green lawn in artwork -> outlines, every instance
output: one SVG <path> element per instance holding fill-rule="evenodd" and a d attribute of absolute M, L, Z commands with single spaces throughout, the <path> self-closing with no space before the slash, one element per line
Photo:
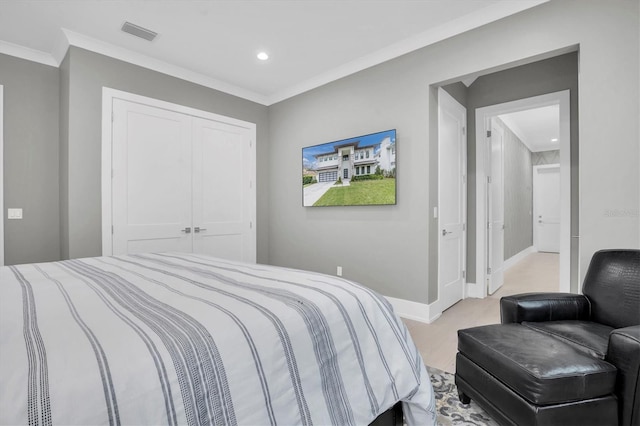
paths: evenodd
<path fill-rule="evenodd" d="M 356 205 L 367 205 L 372 204 L 376 205 L 395 204 L 396 201 L 395 196 L 396 187 L 394 178 L 386 178 L 381 180 L 351 181 L 349 186 L 338 186 L 330 188 L 313 206 L 333 206 Z"/>

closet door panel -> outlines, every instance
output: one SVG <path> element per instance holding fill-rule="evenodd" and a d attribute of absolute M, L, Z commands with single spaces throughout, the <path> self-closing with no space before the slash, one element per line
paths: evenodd
<path fill-rule="evenodd" d="M 182 114 L 127 101 L 114 100 L 113 149 L 112 207 L 113 211 L 113 254 L 168 251 L 192 251 L 191 235 L 184 230 L 191 227 L 191 117 Z"/>
<path fill-rule="evenodd" d="M 251 226 L 250 205 L 251 186 L 249 169 L 250 137 L 248 129 L 228 124 L 194 117 L 193 124 L 194 143 L 193 148 L 193 186 L 194 190 L 193 207 L 194 241 L 194 252 L 235 260 L 255 261 L 250 256 L 250 230 Z"/>

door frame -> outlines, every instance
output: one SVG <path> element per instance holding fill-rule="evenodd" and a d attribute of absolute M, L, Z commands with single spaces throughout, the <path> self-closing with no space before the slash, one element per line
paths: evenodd
<path fill-rule="evenodd" d="M 224 123 L 247 129 L 250 133 L 249 163 L 250 183 L 250 230 L 253 254 L 250 258 L 256 259 L 256 227 L 256 124 L 185 106 L 106 87 L 102 89 L 102 117 L 101 178 L 102 228 L 102 256 L 111 256 L 113 252 L 112 235 L 112 136 L 113 101 L 117 99 L 149 106 L 205 119 Z"/>
<path fill-rule="evenodd" d="M 552 163 L 554 164 L 538 165 L 533 165 L 533 177 L 532 181 L 533 195 L 532 211 L 533 211 L 532 219 L 533 233 L 533 245 L 536 251 L 539 251 L 539 243 L 538 239 L 539 239 L 537 223 L 537 214 L 536 193 L 536 189 L 540 184 L 537 172 L 537 170 L 542 169 L 547 169 L 558 168 L 561 172 L 560 163 Z"/>
<path fill-rule="evenodd" d="M 468 139 L 466 122 L 463 128 L 463 134 L 465 138 L 461 151 L 461 168 L 464 172 L 462 183 L 462 201 L 461 206 L 463 227 L 461 233 L 461 264 L 463 276 L 462 289 L 462 301 L 467 297 L 467 277 L 466 279 L 467 258 L 466 254 L 467 250 L 467 190 L 467 141 Z M 441 232 L 440 214 L 438 213 L 437 218 L 437 237 L 438 241 L 437 260 L 438 270 L 437 274 L 438 296 L 438 305 L 437 312 L 442 312 L 442 304 L 443 284 L 440 278 L 441 272 L 439 267 L 441 258 L 441 251 L 440 249 L 442 237 Z M 464 110 L 465 120 L 467 117 L 467 109 L 440 86 L 438 89 L 438 123 L 441 112 L 441 103 L 443 98 L 447 98 L 447 102 L 453 102 L 454 106 L 458 105 Z M 439 148 L 440 142 L 440 128 L 438 124 L 438 188 L 437 203 L 439 213 L 441 201 L 441 188 L 439 178 L 439 174 L 441 166 L 440 161 L 440 152 Z"/>
<path fill-rule="evenodd" d="M 487 296 L 487 225 L 486 203 L 487 195 L 486 144 L 486 131 L 490 129 L 490 118 L 498 115 L 552 105 L 559 105 L 560 123 L 559 135 L 560 145 L 561 213 L 560 238 L 560 255 L 559 292 L 570 292 L 571 284 L 571 221 L 570 128 L 570 90 L 564 90 L 547 94 L 489 106 L 476 109 L 476 284 L 473 296 L 483 298 Z"/>
<path fill-rule="evenodd" d="M 3 139 L 4 131 L 3 127 L 4 109 L 3 110 L 4 102 L 4 98 L 3 85 L 0 84 L 0 266 L 4 266 L 5 259 L 4 248 L 5 244 L 4 233 L 4 220 L 5 216 L 4 203 L 4 171 L 5 169 L 3 161 L 3 154 L 4 150 L 3 146 L 4 142 Z"/>
<path fill-rule="evenodd" d="M 504 168 L 505 135 L 504 128 L 497 123 L 494 116 L 489 118 L 488 127 L 491 131 L 491 138 L 485 138 L 486 144 L 486 157 L 485 159 L 488 171 L 492 168 L 492 163 L 494 129 L 501 134 L 501 158 L 499 166 L 501 178 L 500 182 L 501 186 L 500 191 L 501 196 L 500 205 L 502 216 L 502 228 L 501 237 L 502 255 L 504 258 L 504 240 L 505 218 L 504 210 L 505 208 L 505 195 Z M 488 226 L 487 231 L 487 251 L 486 255 L 487 267 L 492 269 L 491 274 L 487 274 L 486 280 L 487 282 L 487 294 L 494 294 L 504 283 L 504 259 L 502 259 L 502 269 L 494 271 L 492 267 L 495 254 L 494 249 L 493 230 L 496 229 L 492 226 Z M 492 223 L 494 219 L 492 205 L 494 200 L 496 183 L 492 177 L 491 184 L 487 181 L 485 184 L 487 189 L 486 193 L 487 219 L 487 223 Z M 494 275 L 500 271 L 502 281 L 499 286 L 494 287 Z M 489 290 L 493 287 L 493 291 Z"/>

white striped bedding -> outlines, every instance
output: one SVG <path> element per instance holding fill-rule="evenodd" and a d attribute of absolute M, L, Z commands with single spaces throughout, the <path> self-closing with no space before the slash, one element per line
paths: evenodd
<path fill-rule="evenodd" d="M 398 401 L 403 401 L 406 424 L 435 425 L 435 405 L 431 384 L 422 360 L 405 327 L 382 296 L 344 279 L 310 272 L 260 265 L 239 263 L 193 254 L 165 253 L 79 259 L 59 262 L 2 267 L 0 273 L 0 424 L 12 424 L 235 425 L 366 425 Z"/>

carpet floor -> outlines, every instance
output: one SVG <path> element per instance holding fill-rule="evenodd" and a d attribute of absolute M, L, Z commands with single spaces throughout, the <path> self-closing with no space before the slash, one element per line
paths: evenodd
<path fill-rule="evenodd" d="M 437 410 L 437 419 L 438 425 L 448 426 L 449 425 L 472 426 L 497 426 L 498 424 L 481 408 L 472 400 L 470 404 L 466 405 L 462 404 L 459 400 L 453 374 L 431 367 L 427 367 L 430 375 L 435 395 Z"/>

